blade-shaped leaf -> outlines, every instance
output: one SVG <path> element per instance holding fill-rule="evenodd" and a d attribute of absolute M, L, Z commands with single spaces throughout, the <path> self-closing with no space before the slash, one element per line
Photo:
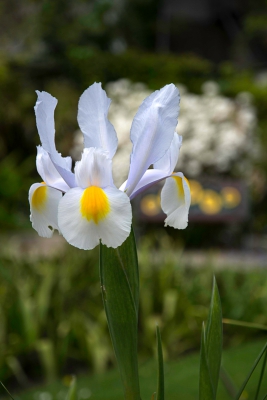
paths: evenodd
<path fill-rule="evenodd" d="M 211 302 L 206 331 L 206 350 L 207 360 L 214 392 L 215 399 L 216 395 L 219 377 L 221 363 L 222 347 L 222 340 L 223 336 L 222 329 L 222 314 L 220 298 L 218 288 L 214 276 Z"/>
<path fill-rule="evenodd" d="M 265 351 L 267 351 L 267 343 L 266 343 L 255 361 L 247 376 L 237 394 L 235 398 L 235 400 L 239 400 L 241 395 L 245 388 L 252 374 L 257 366 Z"/>
<path fill-rule="evenodd" d="M 238 390 L 235 384 L 230 376 L 226 370 L 223 365 L 222 365 L 220 369 L 220 377 L 221 381 L 224 386 L 230 397 L 231 398 L 235 398 L 235 396 Z"/>
<path fill-rule="evenodd" d="M 156 329 L 157 343 L 158 363 L 158 377 L 157 396 L 156 400 L 164 400 L 164 374 L 163 355 L 162 348 L 160 331 L 158 325 Z"/>
<path fill-rule="evenodd" d="M 215 398 L 213 386 L 208 364 L 206 348 L 206 340 L 205 327 L 203 322 L 202 331 L 201 342 L 200 363 L 199 387 L 199 400 L 215 400 Z"/>
<path fill-rule="evenodd" d="M 66 400 L 77 400 L 77 386 L 76 379 L 74 376 L 72 379 L 68 393 L 66 397 Z"/>
<path fill-rule="evenodd" d="M 264 374 L 266 366 L 267 358 L 267 352 L 265 349 L 265 354 L 264 359 L 262 365 L 261 371 L 259 379 L 256 393 L 255 398 L 255 400 L 258 400 L 258 398 L 260 391 L 261 386 Z"/>
<path fill-rule="evenodd" d="M 0 381 L 1 386 L 3 387 L 6 392 L 10 397 L 12 400 L 14 400 L 14 399 L 8 390 L 2 382 Z"/>
<path fill-rule="evenodd" d="M 137 347 L 137 334 L 139 287 L 138 265 L 137 258 L 134 234 L 133 229 L 126 241 L 117 249 L 109 248 L 101 244 L 100 247 L 100 276 L 103 300 L 107 318 L 110 333 L 120 372 L 124 388 L 125 399 L 130 400 L 140 400 L 140 394 L 138 372 Z"/>

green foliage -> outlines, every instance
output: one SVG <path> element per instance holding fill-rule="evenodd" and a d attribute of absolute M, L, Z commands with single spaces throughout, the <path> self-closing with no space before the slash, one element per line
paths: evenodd
<path fill-rule="evenodd" d="M 66 397 L 66 400 L 77 400 L 77 384 L 76 379 L 74 376 L 72 379 L 68 393 Z"/>
<path fill-rule="evenodd" d="M 206 347 L 207 348 L 205 327 L 203 323 L 201 342 L 200 361 L 199 384 L 199 400 L 214 400 L 216 399 L 213 386 L 211 377 L 211 373 L 208 362 Z"/>
<path fill-rule="evenodd" d="M 196 400 L 198 396 L 199 354 L 199 350 L 198 352 L 188 354 L 174 361 L 165 363 L 166 400 Z M 119 384 L 119 372 L 117 368 L 113 368 L 101 374 L 94 374 L 82 373 L 77 376 L 77 391 L 79 396 L 87 394 L 87 398 L 92 398 L 96 400 L 123 400 L 123 394 L 122 388 Z M 248 369 L 252 364 L 256 354 L 259 352 L 264 343 L 263 340 L 254 340 L 256 341 L 236 346 L 224 350 L 224 365 L 226 369 L 231 371 L 231 376 L 236 383 L 241 384 Z M 53 400 L 57 400 L 59 396 L 67 395 L 69 377 L 64 377 L 63 383 L 61 379 L 47 385 L 38 385 L 27 390 L 20 391 L 19 396 L 20 400 L 41 400 L 46 394 Z M 151 394 L 155 387 L 155 378 L 157 371 L 157 364 L 155 359 L 152 359 L 140 364 L 140 382 L 142 397 L 145 400 L 156 400 L 155 396 L 151 398 Z M 258 379 L 257 374 L 253 374 L 248 386 L 244 394 L 245 400 L 255 400 L 255 394 L 257 387 Z M 219 383 L 217 400 L 231 400 L 234 396 L 229 395 L 222 384 Z M 265 376 L 262 383 L 262 390 L 259 399 L 263 400 L 263 397 L 267 390 L 267 381 Z M 10 400 L 2 388 L 2 393 L 5 400 Z M 10 385 L 9 390 L 14 389 Z"/>
<path fill-rule="evenodd" d="M 222 346 L 223 339 L 222 316 L 221 303 L 218 288 L 214 277 L 213 284 L 212 295 L 211 302 L 207 324 L 207 328 L 205 334 L 206 338 L 205 342 L 206 346 L 205 348 L 211 379 L 212 384 L 215 397 L 216 397 L 217 388 L 219 379 L 220 368 L 221 364 Z"/>
<path fill-rule="evenodd" d="M 0 162 L 0 179 L 1 183 L 0 192 L 0 222 L 1 230 L 17 227 L 22 227 L 29 224 L 28 217 L 26 220 L 26 215 L 29 214 L 28 206 L 25 200 L 28 198 L 28 192 L 31 182 L 29 175 L 31 174 L 35 167 L 34 157 L 29 157 L 23 161 L 19 161 L 16 153 L 11 153 L 2 160 Z"/>
<path fill-rule="evenodd" d="M 161 337 L 160 332 L 158 327 L 156 328 L 157 342 L 158 364 L 158 376 L 157 395 L 156 400 L 164 400 L 165 396 L 164 391 L 165 393 L 164 386 L 164 370 L 163 355 L 162 348 Z"/>
<path fill-rule="evenodd" d="M 243 383 L 238 391 L 237 395 L 235 396 L 235 400 L 239 400 L 247 385 L 253 373 L 262 357 L 267 350 L 267 343 L 266 343 L 258 356 L 252 366 Z M 260 377 L 259 382 L 256 394 L 256 398 L 257 398 L 259 389 L 260 383 L 262 376 L 261 374 Z M 264 374 L 264 370 L 263 368 L 263 372 Z"/>
<path fill-rule="evenodd" d="M 13 241 L 14 250 L 11 256 L 0 256 L 0 340 L 2 348 L 0 356 L 0 378 L 4 383 L 13 376 L 24 385 L 28 378 L 41 377 L 51 380 L 57 375 L 67 371 L 74 372 L 81 367 L 97 371 L 102 371 L 115 362 L 102 303 L 97 264 L 98 260 L 97 251 L 85 252 L 68 246 L 66 250 L 50 259 L 39 259 L 27 257 L 21 253 L 20 258 L 15 258 L 16 245 Z M 138 352 L 141 360 L 153 357 L 155 349 L 155 326 L 159 325 L 161 331 L 164 355 L 167 360 L 175 358 L 186 352 L 199 348 L 200 342 L 201 323 L 208 318 L 208 306 L 210 299 L 210 284 L 214 272 L 211 265 L 205 269 L 194 269 L 182 264 L 177 249 L 177 243 L 172 243 L 165 234 L 158 231 L 157 236 L 161 243 L 161 251 L 154 247 L 150 239 L 143 239 L 139 246 L 140 282 L 139 345 Z M 267 325 L 267 309 L 266 296 L 267 280 L 265 272 L 260 270 L 245 272 L 229 270 L 215 272 L 221 293 L 223 314 L 225 318 Z M 225 345 L 239 342 L 259 334 L 261 330 L 225 325 Z"/>
<path fill-rule="evenodd" d="M 221 363 L 222 347 L 222 314 L 220 298 L 216 282 L 214 277 L 213 284 L 212 295 L 211 302 L 207 324 L 207 329 L 203 323 L 201 343 L 200 364 L 199 393 L 199 400 L 215 400 L 218 386 Z"/>
<path fill-rule="evenodd" d="M 138 314 L 139 294 L 139 278 L 135 239 L 133 229 L 128 237 L 123 244 L 117 248 L 109 248 L 104 245 L 100 244 L 100 277 L 103 301 L 108 323 L 109 329 L 121 376 L 126 400 L 140 400 L 140 394 L 138 370 L 137 349 Z"/>
<path fill-rule="evenodd" d="M 164 85 L 171 82 L 185 83 L 192 92 L 200 92 L 201 84 L 212 74 L 212 64 L 208 61 L 200 58 L 191 54 L 187 54 L 180 56 L 165 54 L 160 54 L 136 52 L 132 50 L 119 54 L 114 54 L 106 52 L 100 52 L 96 51 L 89 56 L 85 56 L 82 60 L 76 57 L 72 54 L 69 55 L 69 62 L 77 72 L 77 76 L 82 84 L 86 87 L 95 81 L 103 82 L 103 84 L 123 78 L 127 78 L 134 82 L 144 82 L 152 89 L 158 89 Z"/>

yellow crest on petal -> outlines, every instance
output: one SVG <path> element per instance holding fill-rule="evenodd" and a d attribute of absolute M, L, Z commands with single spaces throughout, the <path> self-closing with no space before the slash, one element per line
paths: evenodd
<path fill-rule="evenodd" d="M 32 196 L 32 201 L 31 199 L 32 206 L 34 209 L 40 212 L 44 209 L 46 203 L 47 197 L 47 186 L 45 185 L 38 187 L 34 192 Z"/>
<path fill-rule="evenodd" d="M 107 195 L 105 193 L 100 187 L 92 186 L 85 189 L 80 201 L 80 210 L 83 217 L 89 221 L 93 220 L 95 224 L 96 224 L 107 216 L 110 211 L 110 206 Z"/>
<path fill-rule="evenodd" d="M 181 177 L 179 176 L 173 176 L 171 177 L 175 180 L 177 188 L 178 196 L 179 199 L 183 199 L 184 198 L 184 194 L 183 181 Z M 190 187 L 189 184 L 188 180 L 184 177 L 184 178 L 186 181 L 189 187 Z"/>

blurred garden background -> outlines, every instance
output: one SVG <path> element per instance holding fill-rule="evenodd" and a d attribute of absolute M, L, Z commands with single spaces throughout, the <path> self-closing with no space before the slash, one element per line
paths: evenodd
<path fill-rule="evenodd" d="M 160 186 L 136 199 L 134 205 L 134 220 L 140 263 L 140 294 L 139 351 L 142 376 L 153 370 L 155 347 L 155 325 L 160 325 L 167 364 L 166 380 L 169 399 L 175 399 L 181 391 L 181 399 L 196 398 L 198 382 L 197 367 L 202 321 L 207 318 L 213 276 L 215 272 L 222 300 L 224 327 L 225 367 L 220 395 L 222 399 L 230 398 L 236 384 L 243 380 L 266 337 L 267 323 L 267 79 L 267 0 L 39 0 L 4 0 L 0 7 L 0 237 L 0 380 L 21 399 L 48 400 L 63 400 L 70 375 L 92 375 L 90 383 L 80 380 L 79 399 L 113 399 L 110 389 L 114 386 L 114 399 L 123 398 L 117 388 L 120 379 L 113 370 L 115 363 L 102 304 L 98 268 L 98 250 L 87 252 L 72 248 L 56 233 L 52 239 L 41 239 L 32 229 L 29 219 L 28 190 L 31 184 L 40 180 L 35 169 L 36 147 L 39 143 L 33 108 L 36 101 L 35 90 L 46 90 L 59 100 L 55 115 L 57 149 L 65 156 L 71 154 L 76 161 L 81 157 L 82 141 L 76 118 L 79 95 L 93 82 L 101 82 L 112 100 L 109 117 L 119 136 L 119 148 L 113 163 L 115 183 L 119 186 L 127 176 L 131 147 L 129 133 L 132 119 L 143 99 L 153 91 L 171 82 L 175 83 L 181 92 L 181 107 L 177 132 L 184 137 L 177 169 L 190 178 L 192 201 L 188 228 L 184 231 L 165 230 L 159 203 Z M 248 322 L 253 328 L 229 324 L 229 320 Z M 181 385 L 173 386 L 182 370 Z M 4 390 L 0 388 L 0 396 L 4 396 Z"/>

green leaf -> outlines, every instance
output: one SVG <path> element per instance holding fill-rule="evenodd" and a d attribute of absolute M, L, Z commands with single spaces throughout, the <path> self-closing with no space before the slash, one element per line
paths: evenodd
<path fill-rule="evenodd" d="M 156 400 L 164 400 L 164 374 L 163 355 L 162 348 L 160 331 L 158 325 L 156 328 L 157 343 L 158 363 L 158 379 L 157 396 Z"/>
<path fill-rule="evenodd" d="M 215 400 L 215 396 L 210 372 L 208 364 L 207 355 L 206 344 L 206 340 L 205 327 L 203 322 L 202 331 L 201 342 L 200 363 L 199 389 L 199 400 Z"/>
<path fill-rule="evenodd" d="M 267 351 L 267 343 L 266 343 L 261 351 L 259 355 L 255 361 L 247 376 L 237 394 L 235 398 L 235 400 L 239 400 L 252 374 L 257 366 L 265 351 Z"/>
<path fill-rule="evenodd" d="M 258 398 L 260 391 L 261 385 L 265 370 L 267 359 L 267 350 L 265 350 L 265 354 L 262 366 L 260 375 L 258 384 L 256 393 L 255 398 L 255 400 L 258 400 Z"/>
<path fill-rule="evenodd" d="M 10 397 L 12 400 L 14 400 L 14 399 L 11 394 L 2 382 L 0 380 L 0 383 L 1 385 Z"/>
<path fill-rule="evenodd" d="M 240 326 L 247 328 L 250 328 L 262 330 L 267 330 L 267 326 L 265 325 L 260 324 L 256 323 L 252 323 L 244 321 L 240 321 L 231 319 L 223 318 L 223 323 L 226 324 Z"/>
<path fill-rule="evenodd" d="M 226 370 L 223 366 L 221 366 L 220 373 L 220 377 L 221 381 L 224 386 L 230 397 L 231 398 L 235 398 L 235 396 L 238 390 L 235 384 Z"/>
<path fill-rule="evenodd" d="M 104 245 L 100 244 L 100 274 L 102 294 L 105 309 L 110 333 L 119 368 L 124 388 L 124 395 L 126 400 L 140 400 L 140 393 L 138 373 L 137 346 L 137 333 L 138 315 L 139 293 L 139 279 L 137 255 L 134 234 L 132 230 L 128 238 L 118 249 L 108 248 Z"/>
<path fill-rule="evenodd" d="M 222 314 L 220 298 L 218 288 L 214 276 L 211 302 L 206 331 L 206 351 L 207 361 L 209 369 L 214 392 L 214 398 L 216 398 L 216 394 L 218 385 L 220 371 L 222 350 L 222 342 L 223 336 L 222 329 Z"/>
<path fill-rule="evenodd" d="M 77 378 L 73 377 L 71 382 L 69 390 L 67 395 L 66 400 L 77 400 L 77 386 L 76 379 Z"/>

